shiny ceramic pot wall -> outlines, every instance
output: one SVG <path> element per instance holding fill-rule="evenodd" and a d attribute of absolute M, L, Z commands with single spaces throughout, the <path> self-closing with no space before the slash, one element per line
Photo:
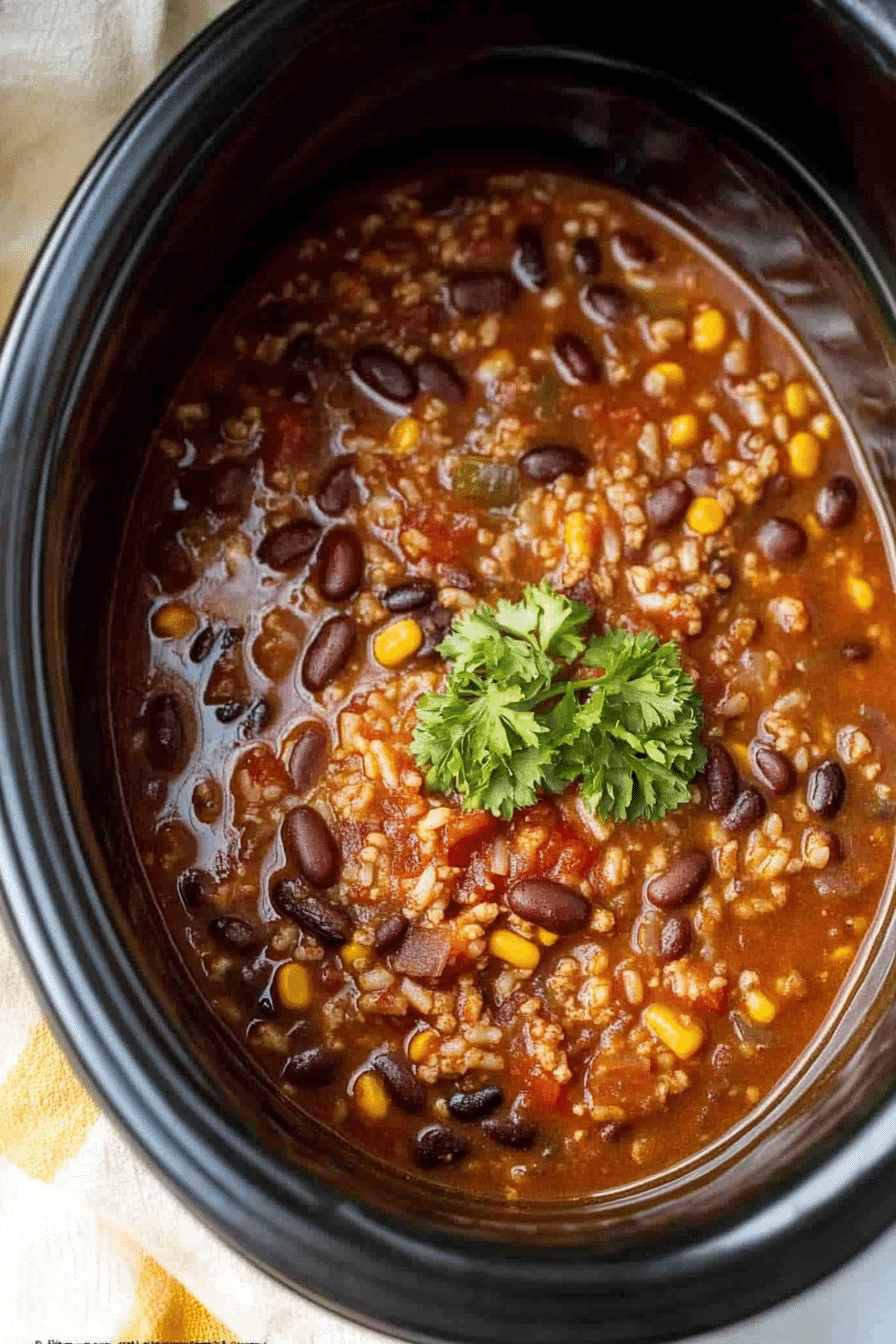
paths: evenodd
<path fill-rule="evenodd" d="M 875 6 L 756 5 L 734 52 L 694 40 L 704 7 L 577 17 L 543 6 L 334 3 L 262 0 L 236 6 L 168 71 L 122 123 L 76 190 L 29 279 L 0 355 L 0 496 L 5 544 L 0 559 L 0 865 L 8 920 L 59 1034 L 90 1087 L 175 1190 L 227 1239 L 284 1281 L 348 1314 L 413 1338 L 523 1343 L 670 1339 L 744 1316 L 804 1287 L 842 1262 L 896 1217 L 896 1015 L 891 892 L 821 1036 L 746 1127 L 667 1174 L 603 1199 L 562 1206 L 464 1201 L 380 1167 L 285 1107 L 213 1020 L 175 957 L 141 878 L 114 789 L 107 707 L 107 604 L 123 518 L 151 428 L 219 303 L 284 227 L 337 178 L 441 145 L 492 145 L 564 162 L 619 183 L 696 226 L 753 277 L 801 333 L 863 441 L 868 483 L 886 516 L 896 449 L 891 411 L 896 169 L 877 157 L 878 129 L 893 108 L 895 32 Z"/>

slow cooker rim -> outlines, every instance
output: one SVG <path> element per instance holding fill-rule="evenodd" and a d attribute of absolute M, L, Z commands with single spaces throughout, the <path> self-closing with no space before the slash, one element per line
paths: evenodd
<path fill-rule="evenodd" d="M 42 667 L 41 589 L 42 531 L 49 479 L 42 480 L 39 512 L 19 518 L 0 563 L 9 635 L 12 613 L 19 612 L 31 664 L 3 667 L 0 686 L 3 717 L 0 744 L 0 861 L 6 918 L 43 1003 L 81 1076 L 126 1134 L 179 1196 L 230 1242 L 267 1269 L 238 1233 L 249 1214 L 259 1219 L 258 1191 L 263 1187 L 272 1231 L 284 1206 L 274 1194 L 288 1184 L 308 1205 L 303 1254 L 337 1258 L 350 1243 L 357 1254 L 367 1240 L 388 1257 L 398 1244 L 420 1266 L 442 1256 L 469 1274 L 469 1242 L 459 1239 L 406 1240 L 406 1226 L 373 1215 L 245 1142 L 245 1135 L 226 1125 L 212 1099 L 184 1073 L 177 1100 L 190 1103 L 183 1111 L 170 1096 L 170 1059 L 159 1046 L 170 1041 L 151 1021 L 152 999 L 131 1006 L 90 1000 L 65 960 L 64 889 L 52 890 L 48 874 L 62 882 L 57 842 L 79 869 L 87 901 L 91 879 L 60 795 L 45 797 L 20 786 L 37 782 L 32 755 L 54 741 L 47 703 L 28 724 L 18 712 L 23 704 L 34 705 Z M 112 222 L 138 171 L 134 149 L 161 144 L 182 121 L 182 102 L 196 104 L 244 53 L 272 46 L 287 9 L 279 0 L 245 0 L 207 29 L 145 93 L 112 134 L 70 197 L 32 270 L 9 324 L 0 363 L 0 454 L 8 471 L 2 495 L 7 510 L 27 499 L 46 463 L 15 459 L 16 436 L 9 431 L 19 415 L 33 414 L 32 396 L 26 385 L 34 364 L 55 348 L 73 291 L 90 262 L 71 263 L 85 240 Z M 809 1218 L 839 1223 L 843 1205 L 891 1176 L 896 1168 L 892 1138 L 896 1101 L 890 1098 L 844 1146 L 799 1186 L 803 1215 L 783 1233 L 773 1231 L 773 1209 L 794 1195 L 779 1195 L 732 1228 L 663 1259 L 663 1278 L 693 1277 L 698 1259 L 703 1272 L 716 1273 L 761 1240 L 767 1265 L 780 1261 L 779 1242 L 805 1235 Z M 722 1302 L 690 1328 L 707 1329 L 761 1308 L 828 1272 L 876 1235 L 896 1215 L 896 1207 L 872 1213 L 865 1198 L 865 1217 L 845 1252 L 842 1229 L 836 1254 L 802 1269 L 783 1289 L 759 1276 L 734 1309 Z M 488 1247 L 477 1252 L 493 1268 L 521 1278 L 535 1271 L 570 1275 L 579 1291 L 600 1291 L 602 1278 L 593 1251 L 531 1254 L 525 1247 Z M 155 1087 L 150 1074 L 132 1075 L 120 1036 L 104 1031 L 120 1015 L 132 1017 L 130 1029 L 144 1038 L 147 1057 L 156 1056 Z M 225 1140 L 257 1180 L 243 1182 L 243 1203 L 236 1206 L 232 1163 L 223 1161 L 212 1139 Z M 81 931 L 114 950 L 119 943 L 95 893 L 91 911 L 99 926 Z M 140 1122 L 149 1100 L 168 1117 L 162 1138 L 147 1139 Z M 29 556 L 30 587 L 24 599 L 12 558 L 18 538 Z M 208 1159 L 205 1174 L 211 1191 L 201 1201 L 193 1188 L 199 1155 Z M 354 1318 L 379 1323 L 362 1311 L 331 1301 L 325 1293 L 301 1290 Z M 201 1144 L 186 1118 L 198 1111 L 208 1138 Z M 53 413 L 46 415 L 48 444 L 62 430 Z M 55 322 L 47 318 L 48 294 L 70 296 L 55 305 Z M 58 367 L 57 390 L 64 406 L 66 369 Z M 57 789 L 61 783 L 53 761 L 43 760 Z M 637 1280 L 637 1258 L 626 1257 L 630 1279 Z M 43 855 L 33 842 L 34 824 L 45 845 Z M 123 156 L 133 158 L 130 175 L 121 171 Z M 411 1321 L 396 1328 L 418 1333 Z M 31 891 L 38 872 L 45 878 Z"/>

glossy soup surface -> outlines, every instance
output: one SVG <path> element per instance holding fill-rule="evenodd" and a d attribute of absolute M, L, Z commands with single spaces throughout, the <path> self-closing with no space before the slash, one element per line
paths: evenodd
<path fill-rule="evenodd" d="M 879 902 L 891 859 L 896 718 L 893 592 L 878 522 L 851 461 L 838 413 L 794 339 L 719 258 L 632 198 L 591 182 L 543 172 L 476 173 L 376 186 L 338 200 L 237 298 L 199 353 L 153 443 L 125 548 L 113 647 L 121 779 L 137 845 L 173 937 L 213 1009 L 286 1096 L 385 1161 L 476 1192 L 532 1199 L 594 1193 L 671 1166 L 749 1114 L 813 1037 L 851 965 Z M 429 791 L 409 750 L 417 697 L 444 684 L 445 663 L 435 649 L 458 614 L 546 579 L 593 610 L 592 629 L 646 630 L 676 642 L 703 701 L 709 764 L 685 806 L 655 822 L 604 822 L 587 812 L 574 786 L 501 820 Z M 513 913 L 522 882 L 532 920 Z"/>

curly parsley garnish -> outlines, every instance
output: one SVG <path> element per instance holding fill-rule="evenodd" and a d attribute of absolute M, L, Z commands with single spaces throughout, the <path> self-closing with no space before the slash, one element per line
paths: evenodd
<path fill-rule="evenodd" d="M 591 616 L 588 607 L 556 593 L 546 580 L 537 587 L 527 586 L 520 602 L 499 601 L 494 609 L 483 604 L 457 619 L 438 650 L 451 664 L 445 691 L 420 697 L 411 748 L 431 790 L 460 793 L 465 809 L 483 809 L 508 819 L 516 809 L 534 803 L 540 791 L 558 792 L 577 779 L 584 803 L 603 818 L 656 820 L 689 799 L 689 783 L 705 764 L 706 753 L 698 738 L 702 723 L 701 701 L 673 643 L 661 643 L 645 631 L 634 636 L 619 630 L 586 640 L 582 633 Z M 583 669 L 600 669 L 600 675 L 581 676 Z"/>

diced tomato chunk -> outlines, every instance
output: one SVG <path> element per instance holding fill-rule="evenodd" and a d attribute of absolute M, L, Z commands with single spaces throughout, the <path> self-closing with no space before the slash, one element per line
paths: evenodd
<path fill-rule="evenodd" d="M 551 1075 L 537 1068 L 530 1072 L 523 1089 L 523 1094 L 526 1102 L 534 1111 L 559 1111 L 564 1109 L 568 1096 L 568 1086 L 560 1083 Z"/>
<path fill-rule="evenodd" d="M 284 763 L 268 747 L 258 746 L 245 753 L 238 763 L 237 770 L 246 770 L 253 785 L 259 788 L 276 787 L 285 792 L 289 792 L 292 787 L 292 783 Z"/>
<path fill-rule="evenodd" d="M 422 533 L 428 539 L 428 555 L 437 562 L 456 561 L 468 554 L 475 537 L 475 524 L 472 519 L 444 514 L 440 511 L 422 509 L 411 512 L 407 526 Z"/>
<path fill-rule="evenodd" d="M 475 850 L 486 841 L 493 837 L 497 829 L 497 819 L 485 811 L 476 811 L 469 813 L 456 815 L 449 820 L 445 828 L 446 852 L 446 861 L 450 866 L 463 867 L 469 863 Z"/>
<path fill-rule="evenodd" d="M 263 443 L 263 456 L 266 464 L 275 469 L 289 469 L 298 466 L 304 459 L 308 435 L 306 419 L 302 409 L 294 403 L 288 403 L 272 412 L 266 419 Z"/>

